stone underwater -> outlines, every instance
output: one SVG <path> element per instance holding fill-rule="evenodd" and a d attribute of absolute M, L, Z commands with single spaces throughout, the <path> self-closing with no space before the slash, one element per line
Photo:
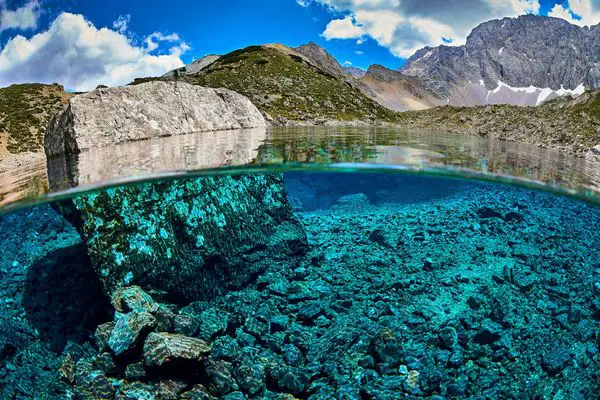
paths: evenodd
<path fill-rule="evenodd" d="M 600 391 L 600 215 L 597 207 L 570 198 L 503 185 L 462 180 L 386 173 L 287 172 L 182 178 L 129 185 L 84 194 L 0 217 L 0 399 L 75 399 L 455 399 L 593 399 Z"/>

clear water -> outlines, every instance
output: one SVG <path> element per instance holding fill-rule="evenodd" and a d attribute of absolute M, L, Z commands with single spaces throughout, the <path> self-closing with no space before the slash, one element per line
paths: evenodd
<path fill-rule="evenodd" d="M 215 143 L 216 135 L 137 144 L 138 154 L 130 147 L 80 156 L 77 160 L 55 160 L 4 185 L 6 210 L 0 218 L 0 399 L 386 399 L 412 398 L 535 399 L 596 399 L 600 389 L 600 209 L 597 204 L 595 167 L 548 152 L 504 147 L 496 152 L 473 150 L 497 146 L 469 138 L 431 139 L 420 133 L 359 135 L 304 130 L 253 139 L 251 135 Z"/>
<path fill-rule="evenodd" d="M 293 172 L 266 178 L 262 175 L 186 179 L 125 186 L 15 212 L 0 219 L 0 376 L 1 398 L 67 399 L 158 398 L 227 398 L 393 399 L 408 395 L 417 398 L 593 398 L 598 391 L 600 291 L 600 210 L 594 206 L 556 195 L 494 184 L 435 177 L 390 174 Z M 170 332 L 171 344 L 151 340 L 157 332 Z M 195 346 L 211 346 L 200 356 Z"/>

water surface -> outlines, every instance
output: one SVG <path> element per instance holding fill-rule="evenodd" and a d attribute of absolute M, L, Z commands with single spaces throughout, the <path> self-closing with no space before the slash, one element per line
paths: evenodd
<path fill-rule="evenodd" d="M 0 218 L 0 398 L 5 399 L 422 399 L 593 399 L 600 390 L 600 209 L 598 205 L 598 170 L 594 165 L 545 150 L 475 138 L 386 130 L 293 128 L 204 134 L 134 143 L 80 154 L 76 157 L 32 163 L 2 178 L 4 213 Z"/>

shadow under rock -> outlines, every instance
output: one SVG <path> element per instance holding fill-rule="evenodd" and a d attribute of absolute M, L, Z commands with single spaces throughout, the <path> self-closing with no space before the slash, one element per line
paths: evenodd
<path fill-rule="evenodd" d="M 22 304 L 25 310 L 28 321 L 39 333 L 41 340 L 47 342 L 54 351 L 61 352 L 69 341 L 81 343 L 89 339 L 98 325 L 111 320 L 113 310 L 109 300 L 103 292 L 101 283 L 93 268 L 88 256 L 86 246 L 82 243 L 65 248 L 59 248 L 49 253 L 30 266 L 27 276 Z"/>

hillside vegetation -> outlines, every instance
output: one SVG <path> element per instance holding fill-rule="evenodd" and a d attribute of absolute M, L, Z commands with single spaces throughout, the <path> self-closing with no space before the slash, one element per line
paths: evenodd
<path fill-rule="evenodd" d="M 275 119 L 305 122 L 318 122 L 322 120 L 352 121 L 359 120 L 372 123 L 385 122 L 394 122 L 398 119 L 396 113 L 381 106 L 360 91 L 343 80 L 317 67 L 302 55 L 284 46 L 254 46 L 229 53 L 197 74 L 182 76 L 180 80 L 193 84 L 211 87 L 223 87 L 233 90 L 250 98 L 259 109 Z"/>
<path fill-rule="evenodd" d="M 577 155 L 582 155 L 590 148 L 600 143 L 600 89 L 587 92 L 575 99 L 568 97 L 555 99 L 536 107 L 525 107 L 509 105 L 502 105 L 466 107 L 438 107 L 426 110 L 400 113 L 400 125 L 409 128 L 418 128 L 447 131 L 526 143 L 548 148 L 558 149 Z"/>
<path fill-rule="evenodd" d="M 0 89 L 0 158 L 5 153 L 37 152 L 42 149 L 44 132 L 51 117 L 61 109 L 73 95 L 65 92 L 63 87 L 58 85 L 28 84 L 20 84 Z"/>

